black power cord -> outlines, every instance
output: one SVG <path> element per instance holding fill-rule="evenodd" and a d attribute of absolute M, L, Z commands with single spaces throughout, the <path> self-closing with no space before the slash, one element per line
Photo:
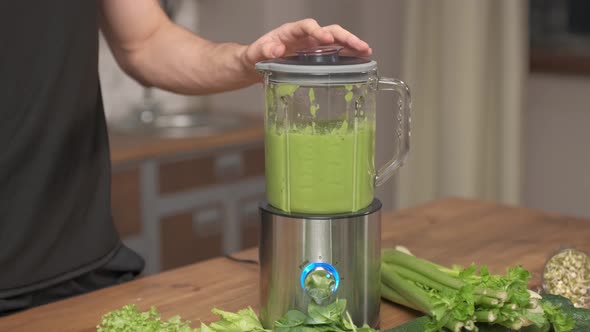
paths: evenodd
<path fill-rule="evenodd" d="M 237 258 L 229 254 L 225 254 L 224 257 L 233 261 L 240 263 L 250 264 L 257 265 L 259 264 L 258 261 L 250 259 L 243 259 Z"/>

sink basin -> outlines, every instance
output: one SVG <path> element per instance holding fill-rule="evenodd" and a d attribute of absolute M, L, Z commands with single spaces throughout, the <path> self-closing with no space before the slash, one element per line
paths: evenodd
<path fill-rule="evenodd" d="M 240 121 L 240 117 L 235 114 L 231 114 L 220 112 L 198 111 L 168 114 L 163 114 L 140 112 L 131 112 L 131 115 L 119 121 L 113 121 L 109 123 L 110 130 L 123 133 L 137 133 L 170 138 L 176 138 L 200 136 L 208 136 L 222 133 L 236 129 L 245 125 L 244 121 Z"/>

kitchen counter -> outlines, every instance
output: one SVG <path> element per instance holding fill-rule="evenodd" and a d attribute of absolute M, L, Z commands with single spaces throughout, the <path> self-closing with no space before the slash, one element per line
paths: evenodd
<path fill-rule="evenodd" d="M 197 135 L 191 134 L 190 129 L 176 129 L 181 133 L 186 130 L 186 133 L 166 136 L 152 133 L 143 133 L 136 131 L 111 130 L 109 134 L 111 150 L 111 158 L 112 164 L 116 168 L 120 165 L 138 161 L 190 153 L 198 151 L 215 149 L 233 145 L 241 145 L 260 141 L 264 138 L 263 118 L 259 115 L 252 115 L 247 113 L 227 112 L 218 112 L 237 121 L 239 125 L 233 128 L 208 134 L 201 134 Z"/>
<path fill-rule="evenodd" d="M 383 215 L 383 246 L 405 245 L 417 255 L 445 265 L 458 264 L 466 265 L 474 262 L 487 265 L 493 273 L 501 273 L 509 266 L 519 264 L 534 273 L 532 286 L 541 284 L 539 275 L 548 256 L 563 245 L 573 246 L 590 253 L 590 220 L 581 219 L 482 202 L 450 198 L 417 207 Z M 165 318 L 178 314 L 183 318 L 196 322 L 202 320 L 208 322 L 216 317 L 209 312 L 212 307 L 233 311 L 249 306 L 258 308 L 258 266 L 234 261 L 224 258 L 217 258 L 198 263 L 63 301 L 43 306 L 0 319 L 0 331 L 45 331 L 74 332 L 94 331 L 103 314 L 134 302 L 143 310 L 155 305 Z M 383 301 L 381 313 L 381 329 L 391 328 L 417 316 L 415 312 Z M 238 256 L 242 258 L 256 258 L 257 253 L 255 248 L 241 252 Z"/>

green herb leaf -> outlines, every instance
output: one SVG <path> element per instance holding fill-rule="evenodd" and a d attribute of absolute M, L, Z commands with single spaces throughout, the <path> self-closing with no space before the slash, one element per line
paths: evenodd
<path fill-rule="evenodd" d="M 474 276 L 476 271 L 476 268 L 474 263 L 473 263 L 467 268 L 461 269 L 459 273 L 459 278 L 463 280 L 468 280 Z"/>
<path fill-rule="evenodd" d="M 333 292 L 335 285 L 335 281 L 333 277 L 329 274 L 323 271 L 316 271 L 311 273 L 305 282 L 305 287 L 308 291 L 308 295 L 313 299 L 315 303 L 321 305 L 330 298 Z"/>
<path fill-rule="evenodd" d="M 275 327 L 280 328 L 290 328 L 303 325 L 307 319 L 307 317 L 304 313 L 297 310 L 289 310 L 285 315 L 275 322 Z"/>
<path fill-rule="evenodd" d="M 346 309 L 346 300 L 338 299 L 330 304 L 326 306 L 320 306 L 314 303 L 310 303 L 308 307 L 308 313 L 310 320 L 306 323 L 311 324 L 327 324 L 340 322 L 341 318 L 344 313 Z"/>
<path fill-rule="evenodd" d="M 541 307 L 543 308 L 545 315 L 553 327 L 556 332 L 564 332 L 572 330 L 575 326 L 573 319 L 562 311 L 560 306 L 556 306 L 546 301 L 541 301 Z"/>
<path fill-rule="evenodd" d="M 524 316 L 526 317 L 526 319 L 533 323 L 536 326 L 540 328 L 549 327 L 549 322 L 546 317 L 544 313 L 531 312 L 527 312 Z"/>
<path fill-rule="evenodd" d="M 265 331 L 255 312 L 249 307 L 234 313 L 224 311 L 217 309 L 213 309 L 212 312 L 220 316 L 222 319 L 210 324 L 210 328 L 215 331 L 222 332 L 250 332 Z"/>
<path fill-rule="evenodd" d="M 127 305 L 120 309 L 112 311 L 104 315 L 101 322 L 97 327 L 97 332 L 129 332 L 133 331 L 152 332 L 188 332 L 199 331 L 196 329 L 192 329 L 189 322 L 183 322 L 179 316 L 175 316 L 166 321 L 162 321 L 155 307 L 153 307 L 148 311 L 141 313 L 135 305 Z"/>

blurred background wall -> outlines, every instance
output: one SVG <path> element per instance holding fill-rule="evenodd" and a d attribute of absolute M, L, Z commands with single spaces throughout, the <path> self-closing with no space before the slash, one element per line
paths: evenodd
<path fill-rule="evenodd" d="M 409 162 L 400 173 L 400 183 L 397 201 L 400 207 L 411 206 L 445 196 L 462 196 L 518 204 L 521 198 L 522 148 L 522 123 L 527 69 L 526 24 L 526 3 L 521 1 L 472 1 L 454 0 L 446 1 L 418 0 L 406 2 L 404 16 L 403 77 L 413 89 L 414 101 L 414 137 Z"/>
<path fill-rule="evenodd" d="M 525 170 L 523 203 L 528 206 L 569 215 L 590 216 L 590 148 L 588 144 L 590 140 L 590 105 L 589 101 L 590 85 L 590 76 L 552 74 L 539 72 L 530 74 L 528 80 L 527 99 L 528 105 L 525 111 Z"/>

